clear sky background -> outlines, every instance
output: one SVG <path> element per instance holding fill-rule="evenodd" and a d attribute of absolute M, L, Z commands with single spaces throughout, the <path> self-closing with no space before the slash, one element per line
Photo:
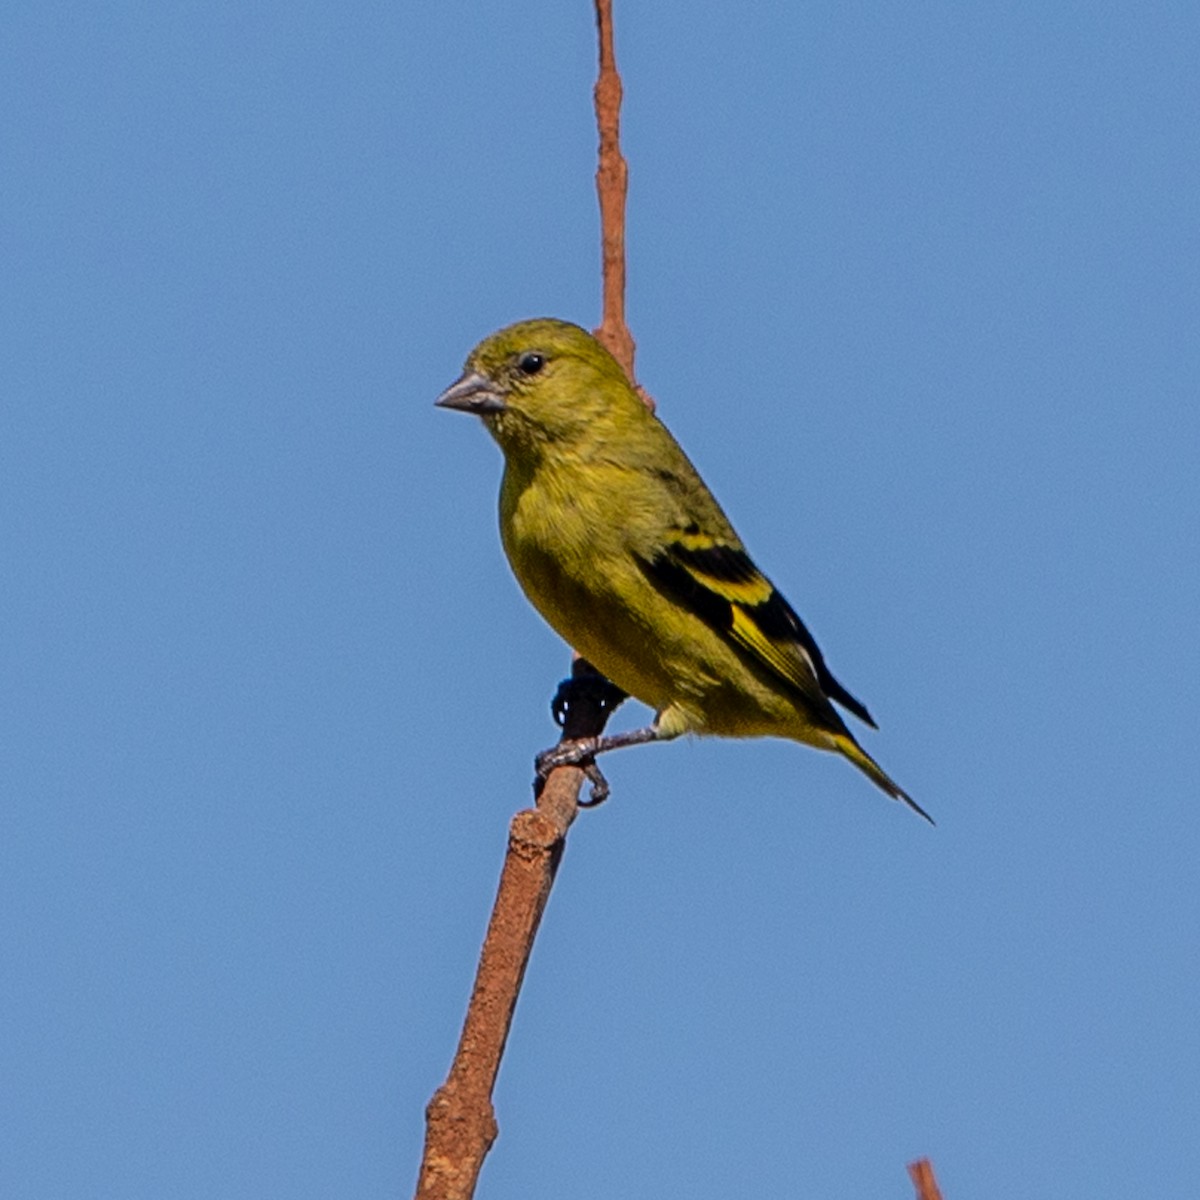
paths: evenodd
<path fill-rule="evenodd" d="M 713 6 L 617 1 L 629 191 L 629 308 L 642 380 L 762 564 L 814 630 L 835 671 L 880 719 L 864 743 L 939 821 L 932 829 L 839 761 L 787 743 L 689 742 L 627 751 L 606 763 L 614 799 L 576 822 L 526 982 L 496 1094 L 501 1136 L 483 1172 L 484 1197 L 910 1196 L 905 1162 L 931 1155 L 948 1198 L 1194 1196 L 1200 1174 L 1198 655 L 1200 651 L 1200 138 L 1200 11 L 1194 2 Z M 394 1197 L 414 1186 L 426 1102 L 450 1063 L 513 812 L 528 802 L 532 755 L 557 736 L 546 707 L 569 654 L 517 592 L 495 534 L 500 454 L 477 423 L 430 406 L 480 336 L 526 315 L 599 320 L 591 4 L 541 0 L 512 4 L 50 3 L 10 11 L 0 54 L 0 791 L 0 1196 L 24 1198 Z"/>

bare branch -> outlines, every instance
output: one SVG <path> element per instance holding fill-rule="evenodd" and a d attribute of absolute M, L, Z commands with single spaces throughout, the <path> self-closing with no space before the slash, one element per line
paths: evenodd
<path fill-rule="evenodd" d="M 922 1158 L 908 1165 L 908 1172 L 916 1190 L 917 1200 L 942 1200 L 942 1195 L 935 1178 L 932 1164 L 928 1158 Z"/>
<path fill-rule="evenodd" d="M 566 765 L 551 772 L 532 809 L 518 812 L 511 822 L 507 853 L 458 1049 L 447 1079 L 428 1104 L 426 1140 L 416 1194 L 418 1200 L 467 1200 L 473 1196 L 482 1163 L 498 1133 L 492 1094 L 527 963 L 565 844 L 566 833 L 575 818 L 584 771 Z M 601 60 L 595 100 L 600 139 L 597 179 L 602 224 L 603 320 L 596 334 L 633 377 L 634 343 L 624 317 L 625 265 L 624 227 L 628 169 L 619 147 L 619 111 L 622 93 L 613 50 L 611 0 L 595 0 Z M 591 684 L 572 692 L 563 727 L 563 740 L 600 735 L 620 696 L 583 659 L 574 659 L 572 680 Z"/>
<path fill-rule="evenodd" d="M 603 313 L 601 325 L 593 332 L 622 365 L 632 382 L 634 378 L 635 343 L 625 320 L 626 255 L 625 246 L 625 211 L 628 181 L 628 167 L 619 147 L 619 116 L 623 90 L 615 59 L 612 12 L 612 0 L 595 0 L 599 48 L 599 75 L 593 92 L 599 136 L 599 162 L 596 179 L 601 215 L 603 284 Z"/>
<path fill-rule="evenodd" d="M 446 1082 L 437 1090 L 426 1110 L 426 1141 L 416 1193 L 417 1200 L 468 1200 L 474 1193 L 482 1164 L 498 1133 L 492 1094 L 524 974 L 565 843 L 566 834 L 576 816 L 584 772 L 576 766 L 555 768 L 540 791 L 535 808 L 517 812 L 510 825 L 508 848 L 458 1048 Z M 582 659 L 575 660 L 572 682 L 584 684 L 571 691 L 563 728 L 563 739 L 600 735 L 619 695 Z"/>

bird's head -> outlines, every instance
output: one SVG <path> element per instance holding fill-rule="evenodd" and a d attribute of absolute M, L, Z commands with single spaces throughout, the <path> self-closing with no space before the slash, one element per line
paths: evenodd
<path fill-rule="evenodd" d="M 596 436 L 608 424 L 619 422 L 624 414 L 645 410 L 617 361 L 591 334 L 573 323 L 542 317 L 514 324 L 486 338 L 469 354 L 462 376 L 435 400 L 438 406 L 479 415 L 506 453 L 557 444 L 567 448 Z"/>

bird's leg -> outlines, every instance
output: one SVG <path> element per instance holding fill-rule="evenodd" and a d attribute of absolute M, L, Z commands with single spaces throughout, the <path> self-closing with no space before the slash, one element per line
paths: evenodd
<path fill-rule="evenodd" d="M 561 682 L 551 703 L 551 712 L 556 723 L 563 728 L 563 737 L 558 745 L 538 755 L 535 761 L 537 774 L 534 783 L 535 797 L 539 796 L 549 773 L 556 765 L 580 765 L 591 784 L 589 800 L 580 802 L 584 808 L 604 802 L 610 792 L 608 784 L 589 751 L 574 749 L 579 743 L 594 742 L 612 711 L 627 698 L 627 693 L 609 681 L 581 656 L 573 662 L 571 677 Z"/>
<path fill-rule="evenodd" d="M 655 724 L 643 728 L 612 735 L 565 739 L 536 757 L 535 766 L 538 778 L 534 788 L 539 786 L 554 768 L 565 765 L 579 765 L 592 785 L 588 801 L 580 801 L 580 807 L 591 807 L 602 803 L 609 795 L 609 785 L 595 762 L 595 756 L 613 750 L 658 740 L 661 736 Z"/>
<path fill-rule="evenodd" d="M 577 658 L 573 664 L 571 677 L 561 681 L 551 702 L 551 713 L 556 724 L 564 730 L 563 739 L 575 739 L 584 731 L 573 727 L 591 724 L 600 718 L 600 728 L 611 712 L 627 698 L 628 694 L 607 679 L 583 658 Z"/>

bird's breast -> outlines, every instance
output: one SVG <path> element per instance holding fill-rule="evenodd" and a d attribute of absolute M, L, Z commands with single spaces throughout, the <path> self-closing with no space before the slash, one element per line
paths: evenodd
<path fill-rule="evenodd" d="M 502 541 L 516 578 L 532 604 L 557 633 L 617 685 L 654 708 L 664 708 L 672 698 L 672 674 L 661 658 L 652 614 L 646 604 L 655 601 L 626 546 L 627 530 L 613 512 L 614 497 L 603 491 L 594 500 L 552 477 L 526 479 L 508 472 L 502 489 L 500 519 Z"/>

